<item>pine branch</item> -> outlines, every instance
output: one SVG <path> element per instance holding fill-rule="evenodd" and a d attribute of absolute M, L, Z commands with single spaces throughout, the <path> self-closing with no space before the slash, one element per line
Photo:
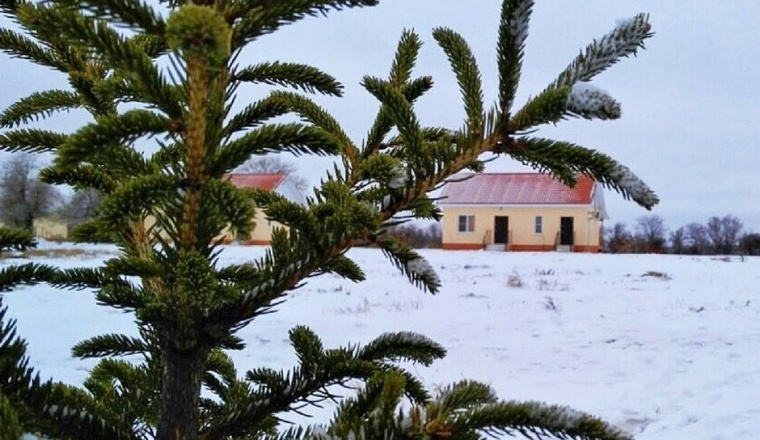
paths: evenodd
<path fill-rule="evenodd" d="M 73 11 L 67 10 L 57 10 L 56 14 L 40 14 L 41 26 L 51 26 L 60 27 L 64 37 L 70 39 L 72 44 L 83 44 L 87 47 L 92 47 L 105 56 L 109 63 L 130 74 L 128 80 L 132 87 L 136 88 L 138 96 L 146 103 L 155 105 L 172 119 L 180 119 L 183 113 L 182 104 L 184 100 L 177 89 L 169 85 L 155 66 L 151 57 L 134 41 L 121 35 L 112 29 L 105 22 L 94 22 Z"/>
<path fill-rule="evenodd" d="M 102 167 L 89 164 L 84 164 L 73 167 L 47 167 L 40 171 L 39 177 L 41 181 L 51 184 L 67 184 L 71 186 L 75 189 L 95 189 L 107 194 L 113 191 L 117 185 L 117 177 L 102 170 Z"/>
<path fill-rule="evenodd" d="M 165 37 L 161 35 L 137 34 L 132 37 L 131 41 L 151 58 L 156 58 L 167 53 L 168 49 L 167 43 Z"/>
<path fill-rule="evenodd" d="M 0 253 L 10 250 L 21 251 L 36 247 L 37 243 L 31 231 L 9 228 L 4 226 L 0 226 Z"/>
<path fill-rule="evenodd" d="M 422 44 L 419 37 L 414 31 L 404 30 L 398 44 L 393 62 L 389 73 L 388 82 L 403 91 L 408 101 L 412 103 L 432 87 L 432 78 L 424 77 L 412 81 L 410 77 Z M 367 137 L 364 158 L 376 149 L 394 126 L 388 110 L 385 106 L 381 106 L 374 123 Z"/>
<path fill-rule="evenodd" d="M 62 90 L 51 90 L 43 92 L 38 92 L 21 99 L 4 110 L 0 116 L 0 126 L 11 127 L 36 121 L 41 117 L 48 117 L 58 111 L 67 111 L 82 106 L 81 97 L 74 93 Z"/>
<path fill-rule="evenodd" d="M 534 1 L 530 0 L 507 0 L 502 3 L 501 19 L 499 24 L 497 46 L 497 58 L 499 77 L 499 113 L 506 114 L 511 110 L 515 97 L 520 78 L 525 44 L 528 35 L 529 23 Z"/>
<path fill-rule="evenodd" d="M 422 43 L 418 35 L 413 30 L 403 29 L 391 67 L 389 77 L 389 82 L 399 88 L 407 84 L 411 79 L 411 74 L 416 62 Z"/>
<path fill-rule="evenodd" d="M 362 153 L 362 157 L 366 158 L 381 149 L 384 140 L 394 126 L 394 121 L 390 111 L 387 106 L 381 105 L 375 120 L 366 140 L 366 147 Z M 414 104 L 416 100 L 432 88 L 433 82 L 431 77 L 427 76 L 413 80 L 399 89 L 410 104 Z"/>
<path fill-rule="evenodd" d="M 223 129 L 222 133 L 222 137 L 227 138 L 245 129 L 259 126 L 269 119 L 284 115 L 290 111 L 289 107 L 279 94 L 275 92 L 263 99 L 250 104 L 231 118 L 229 120 Z"/>
<path fill-rule="evenodd" d="M 366 281 L 366 275 L 362 269 L 352 260 L 347 257 L 341 255 L 330 259 L 321 265 L 319 269 L 325 273 L 331 273 L 354 282 Z"/>
<path fill-rule="evenodd" d="M 448 428 L 452 432 L 484 432 L 495 438 L 500 434 L 513 435 L 520 434 L 528 438 L 545 439 L 555 438 L 564 439 L 625 440 L 632 440 L 633 437 L 593 416 L 576 411 L 566 407 L 557 406 L 534 402 L 519 402 L 512 401 L 489 404 L 463 411 L 456 415 Z"/>
<path fill-rule="evenodd" d="M 155 438 L 155 428 L 159 416 L 160 382 L 161 362 L 150 357 L 146 363 L 134 364 L 122 360 L 108 359 L 103 359 L 93 368 L 84 385 L 97 402 L 98 411 L 126 426 L 130 426 L 136 438 L 143 440 Z"/>
<path fill-rule="evenodd" d="M 228 231 L 238 237 L 249 237 L 253 229 L 253 219 L 255 215 L 255 211 L 250 191 L 237 188 L 229 182 L 221 181 L 209 181 L 204 188 L 204 205 L 219 211 L 220 224 L 224 227 L 226 226 Z M 212 227 L 210 232 L 214 237 L 217 233 L 218 229 Z"/>
<path fill-rule="evenodd" d="M 41 65 L 49 67 L 64 72 L 68 72 L 68 65 L 62 60 L 57 55 L 53 50 L 49 49 L 18 33 L 7 29 L 0 29 L 0 49 L 15 58 L 25 59 Z"/>
<path fill-rule="evenodd" d="M 378 239 L 376 243 L 382 250 L 384 255 L 416 286 L 433 294 L 437 293 L 442 285 L 439 277 L 429 262 L 416 252 L 404 244 L 394 239 Z"/>
<path fill-rule="evenodd" d="M 68 238 L 75 243 L 112 243 L 117 242 L 116 236 L 113 232 L 110 225 L 106 225 L 97 219 L 93 219 L 91 220 L 87 220 L 69 229 L 68 234 Z"/>
<path fill-rule="evenodd" d="M 552 123 L 556 123 L 564 119 L 568 112 L 568 101 L 570 94 L 570 87 L 559 87 L 557 88 L 548 88 L 541 93 L 527 102 L 509 121 L 508 130 L 513 133 L 517 133 L 526 131 L 543 124 Z"/>
<path fill-rule="evenodd" d="M 477 65 L 477 61 L 468 45 L 462 36 L 449 29 L 443 28 L 437 28 L 432 32 L 434 37 L 446 54 L 450 63 L 451 67 L 457 78 L 465 107 L 467 132 L 473 139 L 480 139 L 483 135 L 483 122 L 484 108 L 481 76 Z"/>
<path fill-rule="evenodd" d="M 58 0 L 59 4 L 86 11 L 95 18 L 107 21 L 121 27 L 132 29 L 139 29 L 149 34 L 158 35 L 163 35 L 166 26 L 165 22 L 159 14 L 148 3 L 137 0 L 107 0 L 94 2 L 90 0 Z"/>
<path fill-rule="evenodd" d="M 101 268 L 73 268 L 58 271 L 55 275 L 49 282 L 54 287 L 72 290 L 95 289 L 107 288 L 109 286 L 118 286 L 128 288 L 133 287 L 129 282 L 117 276 L 109 274 Z"/>
<path fill-rule="evenodd" d="M 13 406 L 8 398 L 0 391 L 0 438 L 7 439 L 21 439 L 24 433 L 19 418 L 18 412 Z"/>
<path fill-rule="evenodd" d="M 153 135 L 166 132 L 171 125 L 171 121 L 165 117 L 149 110 L 135 109 L 116 115 L 102 117 L 95 123 L 88 124 L 69 137 L 60 149 L 55 165 L 59 167 L 79 165 L 80 161 L 86 161 L 93 155 L 109 155 L 112 162 L 116 154 L 120 154 L 119 158 L 127 159 L 126 165 L 134 172 L 141 166 L 139 155 L 135 156 L 125 150 L 130 150 L 123 145 L 144 136 Z"/>
<path fill-rule="evenodd" d="M 115 334 L 109 335 L 102 335 L 93 337 L 78 343 L 72 349 L 72 355 L 81 358 L 90 358 L 116 356 L 126 356 L 138 354 L 145 354 L 151 349 L 143 340 L 125 335 Z"/>
<path fill-rule="evenodd" d="M 487 385 L 478 382 L 465 380 L 454 384 L 443 387 L 437 397 L 427 405 L 427 411 L 433 419 L 443 415 L 443 417 L 454 414 L 460 411 L 478 407 L 482 405 L 497 403 L 498 399 L 493 389 Z"/>
<path fill-rule="evenodd" d="M 0 133 L 0 149 L 11 152 L 18 152 L 20 151 L 34 153 L 38 153 L 51 152 L 57 149 L 69 139 L 68 135 L 40 129 L 16 129 Z"/>
<path fill-rule="evenodd" d="M 15 15 L 20 2 L 23 4 L 26 0 L 0 0 L 0 12 L 4 15 L 11 19 L 15 18 Z"/>
<path fill-rule="evenodd" d="M 646 209 L 651 209 L 659 200 L 653 191 L 640 179 L 632 173 L 629 169 L 605 154 L 570 143 L 538 138 L 517 138 L 513 148 L 509 153 L 512 157 L 536 168 L 542 171 L 548 171 L 570 186 L 575 186 L 575 175 L 580 173 L 588 175 L 605 186 L 618 192 L 626 199 L 631 199 Z"/>
<path fill-rule="evenodd" d="M 54 279 L 57 270 L 50 266 L 33 263 L 28 263 L 23 265 L 9 266 L 0 269 L 0 292 L 9 291 L 19 285 L 32 285 Z"/>
<path fill-rule="evenodd" d="M 340 348 L 325 350 L 318 336 L 306 327 L 300 326 L 291 330 L 290 339 L 300 362 L 300 366 L 288 372 L 278 372 L 267 369 L 250 370 L 246 376 L 255 387 L 245 400 L 235 405 L 224 405 L 215 416 L 208 429 L 202 432 L 200 438 L 210 439 L 256 432 L 258 427 L 274 414 L 295 410 L 303 404 L 317 405 L 322 401 L 333 396 L 326 390 L 333 386 L 345 386 L 351 380 L 370 380 L 378 372 L 391 372 L 407 380 L 411 375 L 389 364 L 403 359 L 426 364 L 443 355 L 444 350 L 441 346 L 422 336 L 410 333 L 392 333 L 380 336 L 366 346 L 353 349 Z M 427 399 L 426 392 L 420 395 L 415 388 L 410 387 L 411 397 L 423 401 Z"/>
<path fill-rule="evenodd" d="M 233 80 L 261 84 L 286 86 L 296 88 L 311 93 L 319 93 L 336 96 L 342 96 L 343 86 L 331 76 L 314 67 L 302 64 L 280 62 L 276 61 L 257 64 L 236 71 L 233 75 Z"/>
<path fill-rule="evenodd" d="M 359 435 L 364 438 L 399 438 L 408 437 L 404 428 L 400 429 L 394 415 L 396 407 L 400 404 L 406 385 L 406 379 L 404 375 L 396 371 L 377 372 L 365 385 L 355 397 L 345 399 L 339 407 L 327 431 L 331 438 L 348 439 Z"/>
<path fill-rule="evenodd" d="M 404 141 L 406 149 L 413 153 L 419 152 L 422 147 L 423 140 L 420 134 L 421 128 L 411 104 L 401 92 L 389 83 L 369 76 L 364 76 L 362 83 L 363 87 L 376 97 L 387 110 L 390 119 L 397 128 Z"/>
<path fill-rule="evenodd" d="M 5 396 L 17 411 L 22 428 L 27 432 L 37 432 L 53 438 L 86 438 L 96 440 L 114 439 L 119 440 L 135 440 L 131 432 L 117 426 L 95 412 L 95 404 L 90 396 L 75 388 L 50 382 L 42 382 L 36 372 L 28 366 L 29 360 L 26 354 L 26 342 L 16 336 L 15 320 L 5 321 L 6 310 L 0 300 L 0 375 L 3 379 L 0 383 L 0 396 Z"/>
<path fill-rule="evenodd" d="M 236 26 L 233 36 L 233 50 L 240 48 L 249 42 L 259 37 L 273 32 L 282 26 L 298 21 L 308 16 L 326 15 L 330 10 L 339 10 L 347 8 L 373 6 L 378 4 L 378 0 L 290 0 L 286 2 L 280 2 L 268 0 L 247 0 L 240 3 L 238 7 L 229 14 L 228 20 L 240 19 Z"/>
<path fill-rule="evenodd" d="M 295 112 L 305 121 L 323 130 L 333 136 L 339 143 L 342 154 L 349 154 L 357 149 L 356 147 L 337 121 L 326 111 L 314 102 L 306 97 L 294 93 L 286 92 L 274 92 L 270 97 L 281 100 L 287 104 L 290 110 Z"/>
<path fill-rule="evenodd" d="M 551 87 L 571 86 L 578 82 L 588 82 L 600 73 L 616 63 L 622 58 L 637 54 L 638 49 L 644 48 L 644 40 L 653 36 L 647 14 L 639 14 L 631 19 L 620 23 L 615 29 L 600 39 L 592 42 L 559 76 Z"/>
<path fill-rule="evenodd" d="M 323 130 L 298 124 L 274 124 L 255 129 L 219 149 L 209 167 L 211 174 L 219 176 L 235 168 L 250 158 L 251 155 L 259 155 L 277 152 L 289 152 L 293 154 L 311 153 L 321 155 L 338 153 L 338 146 L 336 140 L 328 133 Z"/>
<path fill-rule="evenodd" d="M 441 359 L 446 355 L 446 349 L 442 346 L 434 341 L 422 335 L 411 332 L 394 332 L 384 334 L 376 338 L 357 351 L 357 358 L 368 361 L 397 362 L 404 361 L 421 363 L 422 365 L 429 366 L 436 360 Z"/>
<path fill-rule="evenodd" d="M 621 105 L 605 91 L 586 83 L 576 83 L 573 87 L 567 101 L 567 112 L 574 115 L 587 119 L 595 119 L 608 120 L 621 118 Z"/>
<path fill-rule="evenodd" d="M 104 203 L 101 209 L 100 220 L 112 225 L 112 230 L 123 231 L 131 219 L 141 216 L 143 212 L 149 211 L 153 207 L 171 197 L 176 197 L 179 183 L 175 177 L 167 175 L 157 175 L 137 176 L 118 187 Z"/>

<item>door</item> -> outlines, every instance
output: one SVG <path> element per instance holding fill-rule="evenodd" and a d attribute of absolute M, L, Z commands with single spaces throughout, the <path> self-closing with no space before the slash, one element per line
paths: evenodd
<path fill-rule="evenodd" d="M 494 222 L 494 244 L 508 244 L 508 216 L 496 216 Z"/>
<path fill-rule="evenodd" d="M 560 245 L 566 246 L 567 245 L 574 245 L 574 217 L 561 217 L 560 222 Z"/>

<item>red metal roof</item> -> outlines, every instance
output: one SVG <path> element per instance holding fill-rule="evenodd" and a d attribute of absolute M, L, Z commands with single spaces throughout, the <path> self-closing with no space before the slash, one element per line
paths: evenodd
<path fill-rule="evenodd" d="M 238 188 L 259 188 L 271 191 L 275 190 L 285 179 L 288 175 L 280 173 L 271 174 L 232 173 L 227 175 L 229 181 Z"/>
<path fill-rule="evenodd" d="M 459 182 L 451 182 L 444 187 L 440 204 L 473 204 L 496 205 L 583 205 L 592 204 L 593 192 L 595 182 L 591 178 L 584 175 L 579 176 L 575 188 L 570 188 L 550 175 L 535 173 L 481 173 Z"/>

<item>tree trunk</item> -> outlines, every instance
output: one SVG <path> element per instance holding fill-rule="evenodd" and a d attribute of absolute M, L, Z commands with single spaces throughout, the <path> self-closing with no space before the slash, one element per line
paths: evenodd
<path fill-rule="evenodd" d="M 162 387 L 160 417 L 156 440 L 197 440 L 199 431 L 198 406 L 202 380 L 206 365 L 206 351 L 201 349 L 186 351 L 172 349 L 165 351 L 165 362 Z"/>

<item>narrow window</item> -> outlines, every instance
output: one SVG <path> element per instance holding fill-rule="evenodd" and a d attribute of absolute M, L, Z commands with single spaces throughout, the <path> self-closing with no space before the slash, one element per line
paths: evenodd
<path fill-rule="evenodd" d="M 460 215 L 458 218 L 458 232 L 474 232 L 475 216 L 469 215 Z"/>
<path fill-rule="evenodd" d="M 542 232 L 542 216 L 536 216 L 535 219 L 535 223 L 534 230 L 536 234 L 541 234 Z"/>

